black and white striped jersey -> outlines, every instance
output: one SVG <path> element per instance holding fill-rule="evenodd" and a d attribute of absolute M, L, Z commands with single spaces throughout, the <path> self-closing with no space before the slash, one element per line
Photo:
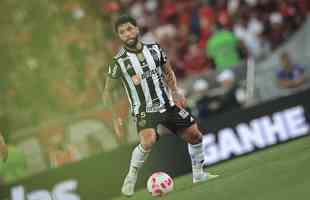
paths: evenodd
<path fill-rule="evenodd" d="M 166 54 L 160 46 L 156 43 L 143 43 L 143 47 L 140 51 L 134 52 L 122 47 L 118 53 L 113 59 L 113 61 L 108 68 L 108 77 L 115 79 L 120 79 L 125 89 L 131 106 L 131 110 L 134 115 L 136 115 L 142 112 L 158 112 L 168 106 L 173 104 L 171 95 L 163 76 L 163 67 L 167 60 Z"/>

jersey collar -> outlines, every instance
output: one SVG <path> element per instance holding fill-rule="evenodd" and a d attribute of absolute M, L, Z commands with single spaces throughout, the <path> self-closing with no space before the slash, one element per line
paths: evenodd
<path fill-rule="evenodd" d="M 131 49 L 126 46 L 123 47 L 129 52 L 134 53 L 138 53 L 142 52 L 143 48 L 144 48 L 144 44 L 140 41 L 139 41 L 141 44 L 141 48 L 139 49 Z"/>

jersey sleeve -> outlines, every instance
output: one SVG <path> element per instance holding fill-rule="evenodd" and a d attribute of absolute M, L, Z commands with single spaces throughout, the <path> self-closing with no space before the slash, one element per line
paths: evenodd
<path fill-rule="evenodd" d="M 112 63 L 108 65 L 108 73 L 107 73 L 109 77 L 113 79 L 117 79 L 121 77 L 122 72 L 121 71 L 120 65 L 118 63 L 114 58 Z"/>

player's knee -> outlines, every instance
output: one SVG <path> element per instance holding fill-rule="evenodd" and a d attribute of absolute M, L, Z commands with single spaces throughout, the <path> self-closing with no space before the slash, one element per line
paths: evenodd
<path fill-rule="evenodd" d="M 191 132 L 187 135 L 189 135 L 188 140 L 190 141 L 187 141 L 191 144 L 197 144 L 201 142 L 202 142 L 202 134 L 199 132 Z"/>

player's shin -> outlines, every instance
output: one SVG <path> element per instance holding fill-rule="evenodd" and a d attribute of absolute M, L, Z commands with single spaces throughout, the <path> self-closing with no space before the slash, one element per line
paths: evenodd
<path fill-rule="evenodd" d="M 193 177 L 193 182 L 199 182 L 200 180 L 201 179 L 205 179 L 207 178 L 205 173 L 203 169 L 204 161 L 203 146 L 201 141 L 200 143 L 192 145 L 193 144 L 188 144 L 188 150 L 191 158 Z"/>
<path fill-rule="evenodd" d="M 121 191 L 125 196 L 132 196 L 134 193 L 135 183 L 136 185 L 138 175 L 138 171 L 143 165 L 147 158 L 149 154 L 149 151 L 146 151 L 140 143 L 138 146 L 136 146 L 132 153 L 132 157 L 131 158 L 129 171 L 124 180 L 123 185 Z"/>
<path fill-rule="evenodd" d="M 140 143 L 138 146 L 136 146 L 132 153 L 128 175 L 136 176 L 138 172 L 138 171 L 143 165 L 145 161 L 146 161 L 150 151 L 146 151 Z"/>

